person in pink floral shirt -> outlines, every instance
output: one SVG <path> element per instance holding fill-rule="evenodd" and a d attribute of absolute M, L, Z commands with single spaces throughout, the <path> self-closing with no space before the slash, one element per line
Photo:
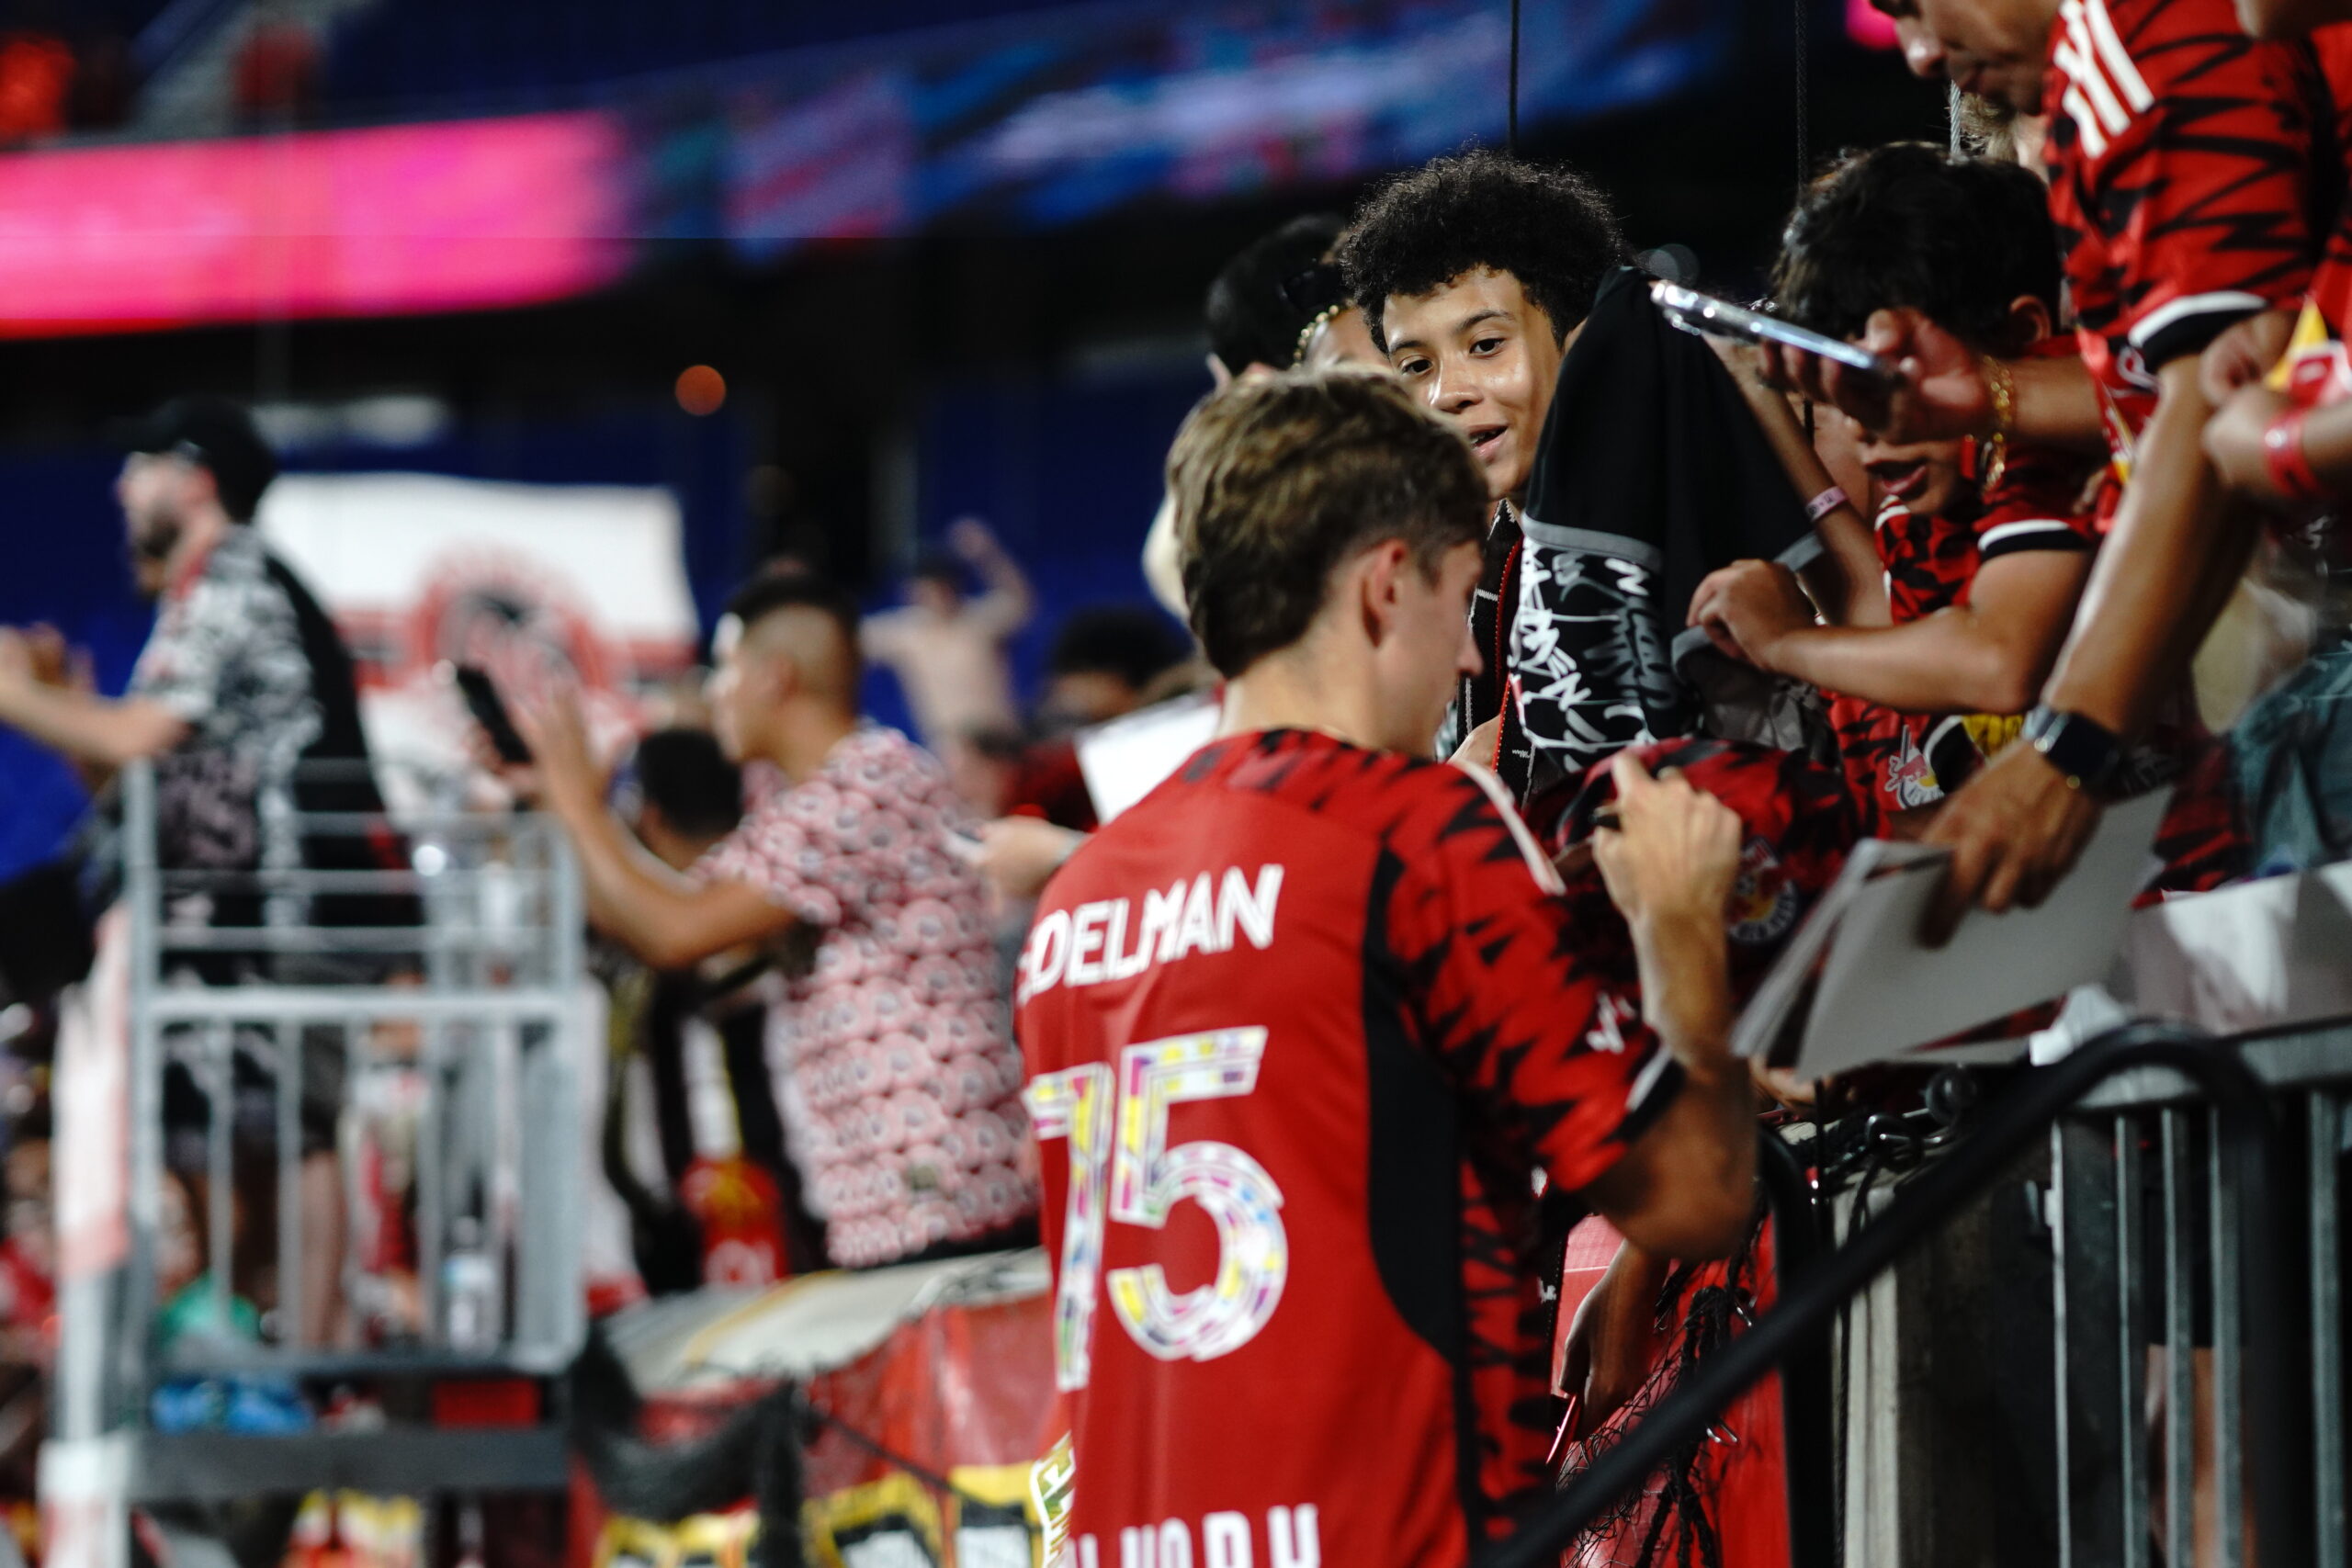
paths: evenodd
<path fill-rule="evenodd" d="M 836 1265 L 863 1268 L 1023 1237 L 1033 1230 L 1036 1192 L 1023 1170 L 1022 1067 L 1006 1021 L 980 880 L 951 841 L 962 813 L 941 764 L 898 732 L 859 721 L 856 609 L 837 589 L 804 578 L 759 581 L 739 594 L 717 630 L 710 694 L 716 734 L 731 758 L 769 762 L 786 779 L 685 877 L 642 852 L 604 805 L 603 784 L 575 709 L 559 703 L 516 714 L 541 775 L 543 796 L 578 848 L 592 921 L 653 966 L 672 969 L 799 932 L 815 937 L 814 964 L 797 966 L 771 1016 L 769 1055 L 785 1080 L 795 1158 Z"/>

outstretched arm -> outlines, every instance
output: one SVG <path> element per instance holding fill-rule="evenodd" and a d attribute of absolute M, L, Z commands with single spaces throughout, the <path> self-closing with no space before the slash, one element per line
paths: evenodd
<path fill-rule="evenodd" d="M 751 884 L 726 879 L 697 886 L 668 868 L 638 845 L 614 816 L 598 803 L 592 810 L 574 802 L 558 805 L 560 796 L 550 789 L 548 802 L 578 852 L 590 920 L 653 969 L 684 969 L 717 953 L 770 939 L 793 923 L 793 917 Z"/>
<path fill-rule="evenodd" d="M 2091 566 L 2086 550 L 2038 550 L 2005 556 L 1983 564 L 1972 582 L 1969 602 L 1902 625 L 1860 627 L 1817 625 L 1785 569 L 1763 562 L 1742 562 L 1710 575 L 1694 596 L 1690 622 L 1703 627 L 1724 653 L 1835 692 L 1910 713 L 1974 712 L 2014 715 L 2030 707 L 2052 667 Z"/>
<path fill-rule="evenodd" d="M 1810 354 L 1778 344 L 1761 344 L 1762 372 L 1771 383 L 1842 410 L 1890 442 L 1902 443 L 1991 435 L 1996 428 L 1996 407 L 1984 364 L 1962 341 L 1912 308 L 1876 310 L 1867 322 L 1860 346 L 1896 361 L 1902 372 L 1892 384 Z M 2075 356 L 2039 356 L 2002 361 L 2013 388 L 2012 434 L 2020 439 L 2091 453 L 2104 450 L 2105 438 L 2098 396 L 2083 362 Z"/>
<path fill-rule="evenodd" d="M 594 762 L 576 704 L 569 702 L 514 705 L 514 722 L 529 745 L 538 771 L 544 805 L 563 827 L 578 856 L 590 921 L 654 969 L 683 969 L 714 954 L 774 937 L 793 922 L 793 916 L 750 884 L 728 879 L 698 885 L 662 864 L 641 847 L 605 806 L 603 773 Z"/>
<path fill-rule="evenodd" d="M 1880 562 L 1871 531 L 1855 499 L 1850 497 L 1815 520 L 1815 527 L 1824 550 L 1801 570 L 1812 596 L 1835 621 L 1850 626 L 1884 625 L 1888 618 Z M 1797 493 L 1808 501 L 1826 493 L 1836 482 L 1783 393 L 1762 378 L 1759 362 L 1742 345 L 1710 339 L 1730 370 Z"/>
<path fill-rule="evenodd" d="M 21 632 L 0 628 L 0 722 L 86 768 L 108 771 L 170 750 L 187 735 L 187 724 L 164 704 L 144 698 L 109 699 L 76 686 L 44 682 L 36 675 L 29 644 Z"/>
<path fill-rule="evenodd" d="M 2281 486 L 2266 441 L 2273 426 L 2296 411 L 2287 395 L 2256 383 L 2234 390 L 2204 429 L 2203 444 L 2223 482 L 2240 496 L 2269 505 L 2307 502 L 2310 496 L 2290 494 Z M 2330 497 L 2352 494 L 2352 400 L 2312 408 L 2301 416 L 2299 445 L 2311 479 Z"/>
<path fill-rule="evenodd" d="M 2221 609 L 2257 535 L 2221 484 L 2200 445 L 2211 408 L 2199 384 L 2197 360 L 2186 355 L 2162 368 L 2160 402 L 2141 440 L 2138 460 L 2109 538 L 2098 556 L 2064 650 L 2041 696 L 2055 711 L 2081 716 L 2125 740 L 2142 734 Z M 2010 747 L 1951 798 L 1928 832 L 1928 841 L 1951 845 L 1954 859 L 1935 930 L 1947 931 L 1971 903 L 1998 911 L 2015 903 L 2038 904 L 2072 865 L 2099 818 L 2099 805 L 2033 747 Z"/>
<path fill-rule="evenodd" d="M 2162 399 L 2142 438 L 2132 479 L 2085 591 L 2082 606 L 2044 697 L 2055 708 L 2085 714 L 2122 736 L 2143 733 L 2165 693 L 2177 682 L 2242 571 L 2259 528 L 2226 494 L 2202 448 L 2202 435 L 2212 411 L 2199 383 L 2197 361 L 2187 356 L 2161 370 Z"/>
<path fill-rule="evenodd" d="M 968 517 L 951 525 L 947 542 L 987 584 L 987 591 L 967 612 L 979 617 L 1000 637 L 1011 637 L 1027 624 L 1035 612 L 1034 590 L 1019 566 L 985 525 Z"/>

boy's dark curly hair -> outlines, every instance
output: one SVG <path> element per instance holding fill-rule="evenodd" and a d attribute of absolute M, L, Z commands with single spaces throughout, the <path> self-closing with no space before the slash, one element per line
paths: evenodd
<path fill-rule="evenodd" d="M 1874 310 L 1914 307 L 1979 352 L 2016 353 L 2027 345 L 2009 342 L 2012 301 L 2026 295 L 2041 300 L 2057 319 L 2060 289 L 2058 250 L 2045 188 L 2035 175 L 2013 163 L 1955 155 L 1929 142 L 1897 142 L 1846 154 L 1807 188 L 1787 225 L 1772 281 L 1779 310 L 1794 322 L 1842 339 L 1860 334 Z"/>
<path fill-rule="evenodd" d="M 1528 164 L 1484 150 L 1435 159 L 1420 169 L 1393 178 L 1368 196 L 1336 255 L 1378 346 L 1386 352 L 1382 310 L 1389 298 L 1427 294 L 1479 267 L 1510 273 L 1550 319 L 1555 336 L 1562 338 L 1586 317 L 1601 280 L 1624 259 L 1624 244 L 1608 200 L 1592 182 L 1567 167 Z"/>

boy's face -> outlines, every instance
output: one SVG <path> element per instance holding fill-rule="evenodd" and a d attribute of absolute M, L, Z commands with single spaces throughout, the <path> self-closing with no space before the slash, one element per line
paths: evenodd
<path fill-rule="evenodd" d="M 1963 477 L 1962 464 L 1963 444 L 1958 441 L 1931 441 L 1900 444 L 1889 443 L 1856 425 L 1856 455 L 1871 475 L 1880 493 L 1919 516 L 1939 515 L 1962 497 L 1969 482 Z"/>
<path fill-rule="evenodd" d="M 185 530 L 191 468 L 184 459 L 166 455 L 133 454 L 126 457 L 116 484 L 116 494 L 124 514 L 133 575 L 139 593 L 148 600 L 159 599 L 168 583 L 171 556 Z"/>
<path fill-rule="evenodd" d="M 1461 427 L 1487 476 L 1489 498 L 1499 501 L 1523 491 L 1566 350 L 1547 313 L 1526 296 L 1516 275 L 1487 269 L 1467 272 L 1423 296 L 1390 296 L 1382 313 L 1390 367 L 1433 408 Z"/>

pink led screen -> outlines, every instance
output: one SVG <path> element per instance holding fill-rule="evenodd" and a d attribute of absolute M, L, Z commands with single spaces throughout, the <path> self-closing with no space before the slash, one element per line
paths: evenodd
<path fill-rule="evenodd" d="M 0 336 L 36 336 L 269 318 L 409 313 L 514 306 L 555 299 L 613 281 L 628 264 L 625 145 L 618 125 L 601 114 L 579 113 L 133 147 L 82 149 L 0 156 Z"/>

